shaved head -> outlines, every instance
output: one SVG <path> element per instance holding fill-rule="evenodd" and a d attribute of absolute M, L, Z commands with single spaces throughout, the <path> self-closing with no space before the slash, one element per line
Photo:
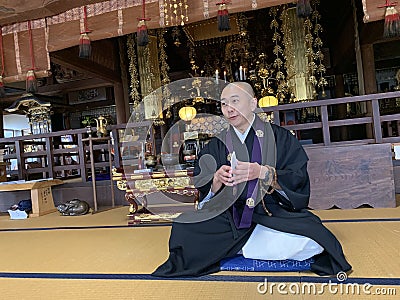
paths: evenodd
<path fill-rule="evenodd" d="M 251 98 L 254 98 L 255 96 L 254 90 L 250 84 L 246 82 L 232 82 L 234 83 L 230 83 L 223 89 L 240 89 Z"/>

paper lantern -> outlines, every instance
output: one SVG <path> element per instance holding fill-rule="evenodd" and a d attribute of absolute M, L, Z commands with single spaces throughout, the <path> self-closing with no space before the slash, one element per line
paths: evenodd
<path fill-rule="evenodd" d="M 266 96 L 260 99 L 258 103 L 259 105 L 259 107 L 267 107 L 274 106 L 278 105 L 278 100 L 275 96 L 271 95 L 267 96 Z"/>
<path fill-rule="evenodd" d="M 179 111 L 179 116 L 182 120 L 186 121 L 190 121 L 195 118 L 196 114 L 196 109 L 193 107 L 182 107 Z"/>

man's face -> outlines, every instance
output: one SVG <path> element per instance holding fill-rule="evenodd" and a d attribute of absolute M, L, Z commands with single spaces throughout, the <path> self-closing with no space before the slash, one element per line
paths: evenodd
<path fill-rule="evenodd" d="M 222 92 L 221 97 L 221 109 L 224 116 L 228 121 L 229 123 L 240 131 L 243 132 L 248 128 L 249 124 L 252 120 L 253 116 L 253 112 L 257 104 L 257 100 L 254 98 L 247 92 L 243 89 L 235 85 L 231 84 L 226 87 Z"/>

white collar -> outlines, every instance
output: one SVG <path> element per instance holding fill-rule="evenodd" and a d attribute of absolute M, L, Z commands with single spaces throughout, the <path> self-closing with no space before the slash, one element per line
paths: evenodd
<path fill-rule="evenodd" d="M 250 123 L 249 127 L 247 129 L 244 133 L 242 133 L 237 129 L 234 127 L 233 128 L 236 134 L 242 143 L 242 144 L 244 143 L 247 136 L 255 120 L 255 115 L 253 112 L 253 117 L 251 122 Z"/>

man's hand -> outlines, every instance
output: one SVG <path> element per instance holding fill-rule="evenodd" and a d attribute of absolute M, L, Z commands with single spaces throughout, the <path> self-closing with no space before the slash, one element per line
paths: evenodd
<path fill-rule="evenodd" d="M 215 173 L 213 178 L 213 182 L 211 188 L 212 193 L 216 193 L 222 186 L 223 185 L 229 186 L 233 186 L 232 169 L 230 166 L 226 165 L 222 165 Z"/>
<path fill-rule="evenodd" d="M 252 180 L 258 178 L 260 178 L 261 174 L 261 170 L 262 166 L 260 166 L 257 162 L 253 163 L 238 161 L 237 165 L 235 169 L 232 173 L 234 175 L 233 178 L 233 182 L 235 185 L 244 182 Z"/>

